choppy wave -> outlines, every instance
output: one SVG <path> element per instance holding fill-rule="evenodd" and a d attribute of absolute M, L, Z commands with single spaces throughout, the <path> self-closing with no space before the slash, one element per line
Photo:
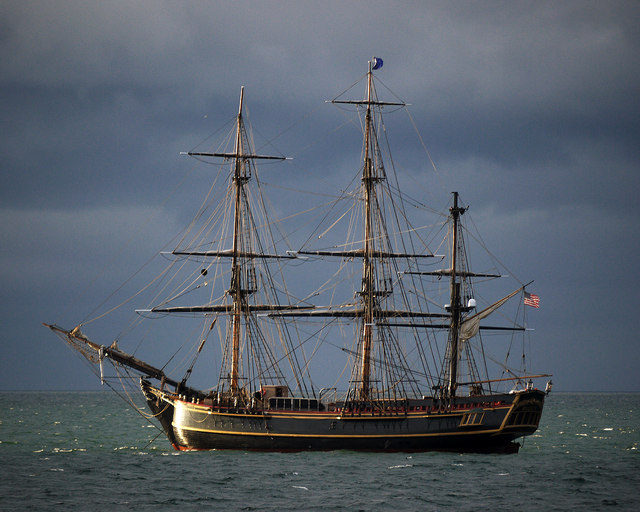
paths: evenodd
<path fill-rule="evenodd" d="M 178 510 L 182 512 L 201 510 L 242 510 L 271 511 L 314 510 L 475 511 L 484 509 L 549 511 L 566 510 L 638 509 L 637 490 L 640 486 L 640 394 L 552 394 L 548 399 L 539 432 L 528 438 L 518 455 L 395 454 L 337 452 L 281 454 L 219 451 L 209 452 L 177 452 L 135 411 L 111 393 L 0 393 L 1 406 L 0 451 L 0 510 Z"/>

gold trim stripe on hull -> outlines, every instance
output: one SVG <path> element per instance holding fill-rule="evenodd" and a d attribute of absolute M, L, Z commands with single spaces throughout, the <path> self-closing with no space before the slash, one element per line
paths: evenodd
<path fill-rule="evenodd" d="M 184 426 L 178 427 L 173 425 L 176 430 L 186 430 L 194 432 L 228 435 L 263 437 L 284 437 L 307 438 L 315 438 L 336 439 L 340 438 L 359 439 L 384 438 L 411 438 L 422 437 L 471 435 L 484 434 L 496 434 L 501 432 L 501 429 L 496 429 L 461 432 L 442 432 L 430 433 L 408 434 L 381 434 L 359 435 L 340 434 L 338 435 L 314 434 L 273 433 L 265 432 L 266 433 L 253 432 L 231 431 L 208 429 Z"/>

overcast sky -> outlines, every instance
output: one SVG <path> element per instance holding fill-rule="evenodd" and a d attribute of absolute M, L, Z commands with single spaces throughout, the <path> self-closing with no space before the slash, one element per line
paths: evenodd
<path fill-rule="evenodd" d="M 338 173 L 342 146 L 322 147 L 324 133 L 344 121 L 343 113 L 326 103 L 362 76 L 373 54 L 385 60 L 378 76 L 392 93 L 411 104 L 410 111 L 437 168 L 435 173 L 420 147 L 399 147 L 423 159 L 413 170 L 429 182 L 421 199 L 441 209 L 457 189 L 503 260 L 522 279 L 533 280 L 543 306 L 530 315 L 536 368 L 553 374 L 557 390 L 640 391 L 640 348 L 633 309 L 639 301 L 640 173 L 640 2 L 632 1 L 442 1 L 185 2 L 173 1 L 4 1 L 0 3 L 0 151 L 2 166 L 0 189 L 1 389 L 96 389 L 96 378 L 41 322 L 74 326 L 186 223 L 209 186 L 203 173 L 178 191 L 178 201 L 167 199 L 194 164 L 178 153 L 195 147 L 235 114 L 240 86 L 244 84 L 252 125 L 280 152 L 297 160 L 296 187 L 304 189 L 316 173 Z"/>

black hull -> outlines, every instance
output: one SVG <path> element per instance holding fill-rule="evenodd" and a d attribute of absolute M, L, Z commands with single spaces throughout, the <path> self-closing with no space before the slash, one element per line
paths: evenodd
<path fill-rule="evenodd" d="M 394 452 L 444 451 L 484 453 L 513 453 L 518 451 L 517 439 L 535 432 L 542 412 L 545 394 L 537 389 L 511 394 L 457 399 L 454 405 L 443 406 L 429 399 L 411 401 L 415 405 L 383 414 L 349 412 L 338 407 L 333 411 L 258 410 L 222 408 L 204 400 L 192 399 L 161 391 L 144 382 L 143 389 L 149 406 L 160 422 L 171 444 L 178 450 L 206 450 L 221 449 L 271 451 L 319 451 L 344 450 Z"/>

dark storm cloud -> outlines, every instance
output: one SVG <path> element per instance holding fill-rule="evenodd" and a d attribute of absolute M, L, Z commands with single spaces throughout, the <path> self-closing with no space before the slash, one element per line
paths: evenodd
<path fill-rule="evenodd" d="M 399 165 L 423 200 L 442 208 L 451 190 L 459 190 L 482 229 L 519 276 L 534 278 L 544 303 L 536 320 L 539 366 L 554 372 L 565 389 L 640 389 L 638 378 L 623 371 L 640 352 L 633 341 L 631 307 L 637 300 L 636 264 L 640 229 L 639 188 L 640 36 L 635 23 L 640 10 L 636 2 L 123 2 L 6 2 L 0 3 L 0 148 L 3 159 L 0 192 L 3 247 L 0 253 L 6 357 L 2 363 L 0 387 L 86 387 L 91 380 L 61 379 L 55 366 L 69 364 L 39 325 L 39 320 L 79 321 L 69 309 L 75 294 L 133 238 L 132 250 L 141 261 L 168 240 L 191 213 L 207 175 L 177 153 L 194 147 L 234 115 L 240 85 L 246 85 L 247 101 L 258 142 L 295 158 L 291 166 L 273 173 L 272 181 L 296 179 L 298 189 L 344 185 L 359 157 L 358 135 L 353 129 L 336 142 L 324 135 L 346 119 L 340 111 L 323 103 L 353 84 L 366 70 L 366 61 L 376 54 L 385 58 L 380 95 L 396 95 L 411 104 L 410 110 L 438 170 L 434 172 L 413 133 L 389 130 Z M 193 180 L 178 189 L 179 198 L 159 214 L 169 191 L 179 186 L 187 171 Z M 97 304 L 117 278 L 109 272 L 91 298 Z M 31 354 L 39 376 L 26 370 L 25 354 Z M 147 218 L 162 219 L 158 224 L 144 224 Z M 348 94 L 358 97 L 364 92 L 358 87 Z M 123 276 L 138 269 L 118 268 Z M 592 356 L 601 353 L 606 365 Z"/>

